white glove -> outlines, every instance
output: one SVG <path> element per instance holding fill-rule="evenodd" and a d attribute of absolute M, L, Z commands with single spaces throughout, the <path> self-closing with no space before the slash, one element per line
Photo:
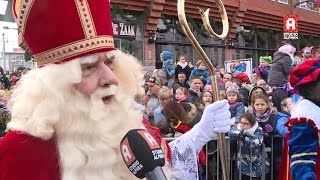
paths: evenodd
<path fill-rule="evenodd" d="M 200 122 L 198 123 L 204 123 L 208 128 L 208 126 L 212 126 L 212 128 L 215 132 L 220 133 L 225 133 L 229 131 L 230 130 L 231 118 L 230 120 L 231 114 L 229 110 L 229 105 L 227 100 L 221 100 L 223 101 L 218 101 L 206 107 L 203 114 Z"/>
<path fill-rule="evenodd" d="M 217 133 L 225 133 L 229 131 L 230 127 L 230 119 L 231 115 L 229 109 L 229 105 L 226 99 L 221 101 L 218 101 L 206 107 L 204 111 L 201 119 L 200 122 L 195 125 L 191 130 L 184 134 L 184 138 L 189 138 L 191 139 L 190 143 L 193 143 L 193 146 L 195 146 L 197 150 L 201 150 L 201 149 L 205 144 L 211 140 L 215 139 L 217 137 Z"/>

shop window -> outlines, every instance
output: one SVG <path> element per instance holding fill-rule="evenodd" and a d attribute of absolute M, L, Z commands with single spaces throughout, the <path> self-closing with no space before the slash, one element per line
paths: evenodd
<path fill-rule="evenodd" d="M 115 46 L 116 48 L 121 50 L 132 55 L 138 59 L 139 61 L 143 62 L 143 41 L 134 40 L 130 40 L 115 38 L 114 43 L 115 41 Z"/>

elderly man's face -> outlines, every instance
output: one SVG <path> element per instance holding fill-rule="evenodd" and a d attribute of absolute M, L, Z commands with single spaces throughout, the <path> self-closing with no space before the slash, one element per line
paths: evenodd
<path fill-rule="evenodd" d="M 80 91 L 83 94 L 88 97 L 92 94 L 99 88 L 107 88 L 112 85 L 116 85 L 118 84 L 118 80 L 116 76 L 113 71 L 113 58 L 110 58 L 110 59 L 106 57 L 106 53 L 105 52 L 103 53 L 99 53 L 95 54 L 98 56 L 92 56 L 92 58 L 90 58 L 82 59 L 81 63 L 82 77 L 81 82 L 75 85 L 76 89 Z M 103 102 L 107 103 L 111 97 L 106 97 L 105 101 L 103 98 Z"/>

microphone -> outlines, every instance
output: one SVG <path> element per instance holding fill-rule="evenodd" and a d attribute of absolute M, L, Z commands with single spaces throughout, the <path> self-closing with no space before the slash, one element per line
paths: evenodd
<path fill-rule="evenodd" d="M 122 157 L 126 165 L 131 172 L 133 174 L 137 177 L 141 179 L 145 178 L 145 176 L 147 180 L 167 180 L 167 179 L 161 167 L 165 165 L 165 156 L 161 148 L 153 136 L 147 131 L 143 129 L 133 129 L 126 134 L 121 141 L 120 145 L 120 149 Z"/>

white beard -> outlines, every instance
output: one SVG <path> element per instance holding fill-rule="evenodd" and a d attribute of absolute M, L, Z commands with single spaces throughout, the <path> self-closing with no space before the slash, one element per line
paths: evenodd
<path fill-rule="evenodd" d="M 27 133 L 43 140 L 48 140 L 54 137 L 57 141 L 62 179 L 66 180 L 125 179 L 134 179 L 127 168 L 121 157 L 119 149 L 121 138 L 131 129 L 138 128 L 141 126 L 142 114 L 138 111 L 133 109 L 133 103 L 134 95 L 137 94 L 143 84 L 143 76 L 140 71 L 141 67 L 137 59 L 120 51 L 116 50 L 115 51 L 107 52 L 106 56 L 110 53 L 114 54 L 113 71 L 118 79 L 118 90 L 114 87 L 106 89 L 100 90 L 90 99 L 85 97 L 74 89 L 74 85 L 81 82 L 82 74 L 80 62 L 82 58 L 78 58 L 62 64 L 50 64 L 40 68 L 36 68 L 30 71 L 19 80 L 19 84 L 15 89 L 8 107 L 12 113 L 12 117 L 7 128 Z M 110 104 L 104 104 L 101 97 L 110 94 L 115 94 L 114 99 L 110 101 Z M 95 58 L 95 54 L 82 57 L 85 58 Z"/>
<path fill-rule="evenodd" d="M 140 113 L 132 108 L 133 101 L 118 89 L 111 87 L 109 92 L 106 94 L 101 91 L 94 96 L 90 100 L 86 100 L 78 94 L 75 96 L 77 100 L 72 100 L 67 107 L 65 113 L 61 114 L 61 119 L 57 125 L 56 132 L 61 165 L 62 179 L 67 180 L 80 179 L 84 180 L 119 179 L 134 179 L 122 160 L 119 148 L 120 142 L 129 129 L 138 128 L 142 117 Z M 107 105 L 103 104 L 102 97 L 111 94 L 115 94 L 114 99 Z"/>

